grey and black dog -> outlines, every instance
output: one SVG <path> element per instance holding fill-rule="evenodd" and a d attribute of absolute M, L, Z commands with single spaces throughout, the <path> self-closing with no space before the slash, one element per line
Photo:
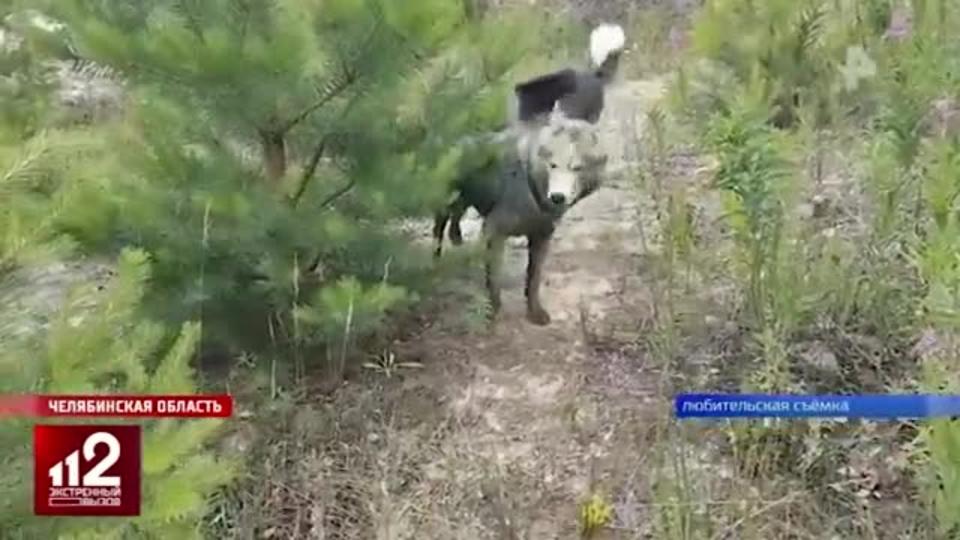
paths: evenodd
<path fill-rule="evenodd" d="M 449 222 L 449 237 L 454 246 L 462 243 L 461 218 L 471 206 L 483 217 L 483 234 L 486 244 L 486 281 L 493 317 L 500 311 L 500 276 L 505 242 L 508 237 L 526 236 L 528 241 L 528 261 L 525 286 L 528 320 L 539 325 L 549 324 L 551 318 L 540 302 L 539 292 L 543 265 L 553 233 L 564 213 L 599 187 L 608 157 L 601 152 L 594 127 L 603 109 L 603 94 L 605 87 L 614 77 L 625 42 L 623 31 L 618 25 L 601 25 L 591 33 L 590 50 L 594 71 L 563 70 L 516 85 L 517 121 L 504 131 L 472 142 L 492 145 L 494 151 L 481 154 L 484 158 L 464 172 L 453 184 L 454 199 L 450 204 L 436 214 L 433 233 L 436 242 L 435 257 L 441 256 L 444 232 Z"/>
<path fill-rule="evenodd" d="M 597 189 L 600 185 L 608 157 L 601 151 L 595 128 L 588 123 L 555 115 L 547 126 L 515 126 L 482 142 L 493 145 L 493 149 L 482 162 L 456 180 L 457 201 L 436 215 L 433 234 L 436 244 L 435 257 L 441 255 L 444 232 L 453 212 L 462 213 L 470 205 L 483 217 L 482 233 L 486 243 L 486 283 L 493 317 L 500 311 L 500 275 L 506 238 L 524 236 L 528 239 L 528 260 L 525 289 L 528 321 L 542 325 L 550 323 L 550 316 L 542 306 L 539 294 L 542 270 L 552 236 L 563 214 Z M 458 221 L 453 221 L 450 233 L 454 245 L 463 241 Z"/>

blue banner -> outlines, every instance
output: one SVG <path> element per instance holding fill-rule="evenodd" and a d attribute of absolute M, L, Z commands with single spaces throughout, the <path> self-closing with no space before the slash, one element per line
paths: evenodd
<path fill-rule="evenodd" d="M 678 418 L 840 418 L 913 419 L 960 416 L 960 396 L 946 395 L 826 395 L 811 396 L 789 395 L 733 394 L 680 394 L 675 399 L 675 413 Z"/>

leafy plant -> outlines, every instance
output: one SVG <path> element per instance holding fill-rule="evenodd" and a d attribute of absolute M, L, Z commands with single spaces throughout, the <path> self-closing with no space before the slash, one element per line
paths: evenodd
<path fill-rule="evenodd" d="M 778 283 L 778 268 L 785 215 L 783 196 L 786 181 L 790 174 L 789 163 L 783 155 L 782 143 L 766 122 L 767 112 L 763 106 L 744 98 L 729 114 L 715 116 L 707 136 L 708 144 L 717 155 L 719 162 L 714 178 L 715 187 L 727 193 L 728 215 L 747 270 L 747 305 L 755 323 L 765 326 L 772 297 Z"/>
<path fill-rule="evenodd" d="M 580 505 L 580 510 L 579 519 L 581 531 L 581 538 L 587 539 L 595 537 L 598 531 L 608 525 L 613 517 L 613 508 L 600 494 L 595 493 Z"/>
<path fill-rule="evenodd" d="M 715 78 L 719 66 L 743 85 L 755 77 L 762 81 L 763 94 L 775 108 L 770 120 L 780 127 L 795 128 L 805 107 L 812 112 L 812 119 L 820 126 L 831 125 L 852 113 L 867 117 L 873 106 L 871 96 L 865 89 L 878 70 L 868 52 L 877 43 L 886 27 L 886 0 L 863 2 L 838 1 L 834 2 L 776 0 L 759 4 L 748 0 L 714 0 L 707 3 L 697 15 L 693 31 L 693 55 L 701 62 L 684 73 L 684 87 L 695 89 L 699 108 L 710 102 L 723 102 L 732 96 L 727 85 L 696 84 L 698 80 Z M 729 28 L 741 29 L 736 34 L 729 33 Z"/>

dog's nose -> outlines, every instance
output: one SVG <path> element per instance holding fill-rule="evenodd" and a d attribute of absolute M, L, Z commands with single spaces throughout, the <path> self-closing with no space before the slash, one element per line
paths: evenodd
<path fill-rule="evenodd" d="M 561 193 L 553 193 L 548 196 L 551 202 L 556 205 L 563 205 L 566 201 L 566 196 Z"/>

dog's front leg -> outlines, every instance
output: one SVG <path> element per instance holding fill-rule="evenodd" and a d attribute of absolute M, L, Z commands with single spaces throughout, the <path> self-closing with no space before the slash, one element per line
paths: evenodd
<path fill-rule="evenodd" d="M 549 252 L 550 236 L 530 235 L 528 239 L 528 260 L 525 290 L 525 294 L 527 302 L 527 317 L 530 322 L 539 325 L 546 325 L 550 323 L 550 316 L 541 304 L 539 291 L 541 286 L 543 264 Z"/>
<path fill-rule="evenodd" d="M 449 208 L 445 208 L 435 213 L 434 220 L 433 235 L 435 243 L 434 258 L 439 258 L 442 253 L 444 231 L 446 228 L 450 216 L 450 212 Z"/>
<path fill-rule="evenodd" d="M 461 195 L 450 207 L 450 219 L 449 238 L 452 244 L 456 246 L 462 245 L 463 241 L 463 236 L 461 228 L 461 221 L 469 206 Z"/>
<path fill-rule="evenodd" d="M 486 251 L 485 255 L 486 263 L 486 283 L 490 305 L 490 318 L 495 319 L 499 313 L 501 305 L 501 275 L 505 244 L 505 238 L 497 234 L 488 234 L 486 237 Z"/>

